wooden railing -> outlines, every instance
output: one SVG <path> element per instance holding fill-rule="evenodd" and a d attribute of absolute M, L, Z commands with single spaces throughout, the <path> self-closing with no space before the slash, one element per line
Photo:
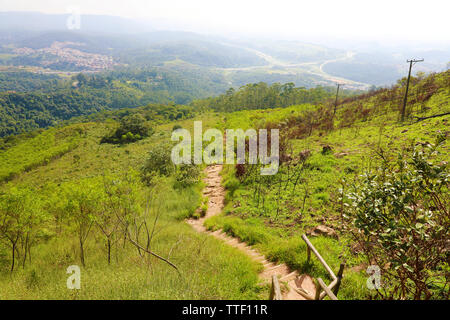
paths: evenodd
<path fill-rule="evenodd" d="M 327 286 L 324 281 L 320 278 L 315 279 L 315 296 L 313 296 L 308 292 L 301 288 L 292 288 L 307 300 L 322 300 L 326 296 L 333 300 L 338 300 L 337 296 L 342 279 L 345 266 L 345 263 L 341 263 L 337 275 L 335 275 L 333 271 L 326 262 L 317 250 L 312 244 L 309 240 L 306 235 L 302 235 L 302 238 L 305 242 L 307 246 L 307 261 L 309 264 L 311 257 L 311 252 L 314 254 L 326 270 L 332 279 L 331 283 Z M 270 300 L 282 300 L 282 296 L 278 279 L 276 275 L 272 275 L 272 283 L 270 295 Z"/>
<path fill-rule="evenodd" d="M 270 300 L 282 300 L 281 290 L 277 276 L 276 274 L 272 275 L 272 286 L 270 294 Z"/>
<path fill-rule="evenodd" d="M 333 271 L 326 262 L 317 250 L 312 244 L 309 240 L 306 235 L 302 235 L 302 238 L 305 242 L 307 246 L 307 261 L 309 264 L 311 257 L 311 252 L 314 254 L 326 270 L 330 276 L 333 281 L 327 286 L 321 278 L 316 279 L 315 283 L 316 287 L 316 293 L 314 297 L 313 297 L 307 292 L 301 288 L 297 288 L 296 291 L 304 297 L 309 300 L 322 300 L 327 294 L 332 300 L 337 300 L 337 296 L 342 279 L 345 266 L 345 263 L 341 263 L 339 270 L 336 276 Z"/>

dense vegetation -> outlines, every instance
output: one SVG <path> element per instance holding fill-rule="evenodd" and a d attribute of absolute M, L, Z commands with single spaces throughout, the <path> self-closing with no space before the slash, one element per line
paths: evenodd
<path fill-rule="evenodd" d="M 152 129 L 146 124 L 146 120 L 140 113 L 135 113 L 135 114 L 123 117 L 120 121 L 119 127 L 113 131 L 113 133 L 102 138 L 101 143 L 129 143 L 137 141 L 147 137 L 152 133 Z"/>
<path fill-rule="evenodd" d="M 80 73 L 67 79 L 42 80 L 46 77 L 36 77 L 30 76 L 24 85 L 29 88 L 44 88 L 24 92 L 16 91 L 0 92 L 0 137 L 57 125 L 63 121 L 92 114 L 97 119 L 99 111 L 133 108 L 150 105 L 155 109 L 153 116 L 160 112 L 161 107 L 156 104 L 167 104 L 166 110 L 173 109 L 175 104 L 190 104 L 195 111 L 203 111 L 209 109 L 228 112 L 244 109 L 271 108 L 284 107 L 295 104 L 308 103 L 318 103 L 334 97 L 335 93 L 334 88 L 320 87 L 309 89 L 297 87 L 292 83 L 283 84 L 275 83 L 270 86 L 263 82 L 245 85 L 237 90 L 230 88 L 225 94 L 212 98 L 190 101 L 217 92 L 218 88 L 224 88 L 219 76 L 211 78 L 211 74 L 199 73 L 196 82 L 186 80 L 189 75 L 179 77 L 180 71 L 163 71 L 159 69 L 146 69 L 120 68 L 112 72 L 88 75 Z M 186 118 L 186 112 L 182 109 L 172 116 L 168 115 L 165 119 L 174 120 Z M 346 96 L 351 95 L 352 91 L 344 91 L 341 95 Z M 193 69 L 192 77 L 198 70 Z M 147 121 L 151 117 L 147 111 Z M 4 85 L 10 86 L 9 80 Z M 183 73 L 188 72 L 183 68 Z"/>
<path fill-rule="evenodd" d="M 215 93 L 214 89 L 205 85 L 201 91 L 196 89 L 208 81 L 198 77 L 197 82 L 187 81 L 182 77 L 178 77 L 175 73 L 155 70 L 141 70 L 128 69 L 100 75 L 91 75 L 79 74 L 69 79 L 55 80 L 46 80 L 30 77 L 30 84 L 26 84 L 27 87 L 46 87 L 42 90 L 34 90 L 23 92 L 0 92 L 0 137 L 55 125 L 71 118 L 88 115 L 99 111 L 138 107 L 147 105 L 151 103 L 174 104 L 188 104 L 192 99 Z M 5 85 L 10 86 L 9 79 Z"/>
<path fill-rule="evenodd" d="M 10 71 L 8 72 L 0 72 L 0 92 L 9 91 L 21 92 L 38 90 L 49 91 L 54 87 L 59 79 L 59 76 L 55 75 L 48 74 L 48 75 L 29 72 L 23 71 Z"/>
<path fill-rule="evenodd" d="M 203 107 L 207 106 L 216 111 L 229 112 L 240 110 L 287 107 L 293 105 L 309 103 L 313 104 L 325 101 L 335 96 L 334 88 L 329 88 L 319 87 L 308 89 L 301 87 L 295 87 L 295 84 L 291 82 L 285 84 L 275 83 L 270 86 L 263 82 L 250 84 L 241 87 L 237 90 L 230 88 L 226 93 L 219 96 L 193 102 L 193 106 Z"/>
<path fill-rule="evenodd" d="M 0 161 L 2 165 L 0 168 L 0 181 L 8 180 L 21 173 L 32 169 L 38 166 L 47 164 L 56 158 L 61 156 L 77 147 L 80 138 L 84 131 L 81 127 L 67 127 L 62 130 L 51 129 L 36 135 L 29 138 L 22 137 L 21 143 L 14 144 L 14 143 L 8 145 L 8 138 L 4 146 L 5 150 L 0 150 Z"/>
<path fill-rule="evenodd" d="M 422 299 L 439 298 L 448 299 L 446 284 L 448 280 L 447 250 L 448 232 L 450 226 L 449 205 L 449 193 L 450 174 L 445 161 L 440 161 L 442 147 L 445 143 L 445 135 L 439 134 L 434 144 L 424 143 L 408 147 L 392 161 L 388 152 L 380 155 L 382 161 L 378 167 L 365 173 L 357 184 L 347 195 L 348 200 L 347 215 L 351 220 L 349 224 L 354 226 L 350 231 L 368 261 L 378 266 L 384 276 L 383 284 L 375 294 L 384 299 L 403 299 L 407 298 Z"/>

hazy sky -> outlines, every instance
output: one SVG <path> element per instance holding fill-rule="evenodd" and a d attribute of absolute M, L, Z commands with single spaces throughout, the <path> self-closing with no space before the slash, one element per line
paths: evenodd
<path fill-rule="evenodd" d="M 449 20 L 450 0 L 407 1 L 399 0 L 284 0 L 226 0 L 222 1 L 212 0 L 49 0 L 0 0 L 0 11 L 38 11 L 48 13 L 66 13 L 69 6 L 79 7 L 83 14 L 101 14 L 123 16 L 133 18 L 149 18 L 159 22 L 160 26 L 206 33 L 230 33 L 243 32 L 254 35 L 278 35 L 286 37 L 309 36 L 319 36 L 362 37 L 384 39 L 424 40 L 449 42 L 450 18 Z"/>

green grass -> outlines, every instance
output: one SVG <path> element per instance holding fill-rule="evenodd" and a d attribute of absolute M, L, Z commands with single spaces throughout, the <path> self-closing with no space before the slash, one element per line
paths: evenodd
<path fill-rule="evenodd" d="M 0 278 L 0 299 L 215 299 L 253 299 L 260 298 L 260 288 L 256 286 L 258 279 L 257 275 L 258 265 L 238 251 L 211 237 L 197 233 L 188 225 L 178 219 L 179 209 L 190 206 L 192 200 L 173 190 L 167 196 L 162 217 L 159 223 L 158 232 L 151 249 L 165 257 L 170 253 L 170 260 L 179 268 L 181 276 L 166 264 L 154 258 L 149 260 L 140 257 L 135 248 L 129 245 L 123 251 L 121 242 L 113 250 L 112 264 L 108 265 L 106 259 L 105 244 L 98 234 L 92 234 L 88 241 L 86 256 L 87 264 L 81 271 L 81 283 L 82 287 L 80 291 L 71 291 L 66 288 L 66 267 L 75 264 L 80 265 L 78 257 L 76 239 L 70 236 L 56 239 L 41 244 L 33 249 L 32 263 L 10 275 L 8 271 L 7 257 L 2 256 Z"/>
<path fill-rule="evenodd" d="M 272 261 L 285 263 L 292 268 L 323 279 L 328 283 L 331 279 L 313 255 L 311 263 L 307 263 L 306 246 L 300 236 L 319 224 L 330 225 L 338 231 L 339 240 L 325 237 L 310 237 L 311 241 L 335 272 L 344 260 L 347 266 L 339 294 L 339 299 L 363 299 L 368 297 L 364 260 L 352 251 L 352 241 L 341 230 L 341 215 L 340 188 L 350 189 L 358 175 L 378 162 L 375 150 L 382 148 L 391 155 L 414 142 L 432 142 L 439 133 L 448 131 L 448 116 L 415 123 L 411 118 L 405 123 L 398 123 L 398 105 L 390 101 L 384 102 L 379 95 L 342 104 L 337 113 L 334 129 L 329 131 L 314 130 L 310 136 L 290 140 L 293 155 L 308 149 L 311 154 L 299 185 L 293 190 L 292 180 L 282 187 L 281 203 L 277 203 L 277 180 L 280 174 L 288 175 L 284 167 L 279 174 L 271 178 L 273 185 L 262 189 L 261 200 L 255 197 L 255 182 L 242 183 L 236 178 L 234 166 L 225 166 L 222 174 L 227 192 L 224 213 L 206 220 L 206 226 L 211 229 L 221 228 L 226 232 L 254 246 Z M 87 242 L 86 267 L 82 269 L 82 288 L 79 292 L 66 289 L 66 268 L 72 264 L 79 264 L 77 238 L 70 232 L 44 240 L 32 249 L 32 262 L 9 274 L 10 252 L 4 242 L 0 242 L 0 299 L 267 299 L 268 288 L 258 286 L 258 272 L 262 268 L 242 253 L 214 238 L 194 232 L 183 220 L 188 217 L 199 215 L 207 208 L 201 196 L 202 183 L 182 190 L 175 190 L 173 176 L 161 180 L 159 188 L 163 196 L 162 216 L 158 223 L 158 231 L 151 248 L 177 265 L 181 275 L 164 263 L 153 258 L 149 260 L 141 258 L 136 249 L 129 244 L 124 248 L 114 248 L 111 266 L 107 264 L 104 240 L 98 231 L 91 234 Z M 25 139 L 0 153 L 0 180 L 9 180 L 0 185 L 0 192 L 16 186 L 32 186 L 43 193 L 48 184 L 57 185 L 88 177 L 98 177 L 105 173 L 119 174 L 131 169 L 139 170 L 144 163 L 149 150 L 159 144 L 169 141 L 172 128 L 176 123 L 192 132 L 194 120 L 203 120 L 203 128 L 257 128 L 270 122 L 279 123 L 292 116 L 296 117 L 317 107 L 308 104 L 281 109 L 242 111 L 228 114 L 206 113 L 194 119 L 158 125 L 151 137 L 126 145 L 99 144 L 100 139 L 117 125 L 112 121 L 78 124 L 67 127 L 46 130 L 34 137 Z M 448 111 L 450 91 L 444 74 L 436 77 L 440 87 L 427 102 L 411 104 L 408 111 L 419 117 Z M 355 114 L 359 114 L 361 105 L 371 111 L 366 118 L 351 118 Z M 324 145 L 332 146 L 332 153 L 323 155 L 321 151 Z M 442 150 L 442 161 L 448 154 L 448 143 Z M 420 91 L 420 87 L 413 84 L 411 91 L 414 95 Z M 142 196 L 146 194 L 147 188 L 141 187 Z"/>
<path fill-rule="evenodd" d="M 229 234 L 254 245 L 274 262 L 284 262 L 292 268 L 330 281 L 325 269 L 313 258 L 313 264 L 306 263 L 306 245 L 300 236 L 319 224 L 325 224 L 334 228 L 339 233 L 339 240 L 325 237 L 310 237 L 311 241 L 336 273 L 341 262 L 345 261 L 346 265 L 343 282 L 339 294 L 339 299 L 366 299 L 370 293 L 366 286 L 367 277 L 364 266 L 366 261 L 351 251 L 351 240 L 346 234 L 342 233 L 340 189 L 344 187 L 344 193 L 351 188 L 360 174 L 380 161 L 376 151 L 381 147 L 393 162 L 397 151 L 418 142 L 433 142 L 438 134 L 447 131 L 449 116 L 442 117 L 416 122 L 411 118 L 405 123 L 398 123 L 398 106 L 390 101 L 380 102 L 380 95 L 358 100 L 340 106 L 337 112 L 334 129 L 330 131 L 316 130 L 309 136 L 299 139 L 290 139 L 291 149 L 290 154 L 295 155 L 307 149 L 312 153 L 301 176 L 302 180 L 293 191 L 293 182 L 283 183 L 280 204 L 277 203 L 278 181 L 280 174 L 287 177 L 287 170 L 282 167 L 276 176 L 269 178 L 273 184 L 262 188 L 261 195 L 264 201 L 256 196 L 258 188 L 255 181 L 240 182 L 235 176 L 234 166 L 225 165 L 223 173 L 227 204 L 222 215 L 210 218 L 206 222 L 207 227 L 211 229 L 221 228 Z M 225 128 L 256 128 L 270 122 L 281 123 L 291 116 L 298 116 L 308 110 L 312 110 L 314 106 L 304 105 L 282 109 L 241 111 L 226 115 Z M 425 116 L 447 112 L 450 105 L 450 88 L 445 86 L 445 74 L 438 74 L 436 80 L 440 87 L 427 102 L 409 105 L 408 111 L 417 116 Z M 341 123 L 347 123 L 349 114 L 358 114 L 359 104 L 371 110 L 367 118 L 356 118 L 348 125 L 342 128 Z M 441 150 L 441 160 L 448 160 L 448 142 Z M 331 154 L 322 154 L 322 148 L 326 145 L 332 146 Z M 421 90 L 417 84 L 412 91 L 413 96 Z"/>
<path fill-rule="evenodd" d="M 82 129 L 77 130 L 71 126 L 63 129 L 50 129 L 32 138 L 26 140 L 4 151 L 0 152 L 0 162 L 2 165 L 0 168 L 0 181 L 10 180 L 15 176 L 25 171 L 28 171 L 38 166 L 47 164 L 56 158 L 61 156 L 77 147 Z"/>
<path fill-rule="evenodd" d="M 157 189 L 161 192 L 153 206 L 161 212 L 152 244 L 152 250 L 171 261 L 179 268 L 180 274 L 166 264 L 154 258 L 141 258 L 136 248 L 129 244 L 122 248 L 122 242 L 113 247 L 111 265 L 107 265 L 106 244 L 99 231 L 94 229 L 87 240 L 86 267 L 81 270 L 81 290 L 74 291 L 66 289 L 66 267 L 75 264 L 81 266 L 77 238 L 69 229 L 46 240 L 42 239 L 38 245 L 32 248 L 32 259 L 22 270 L 21 263 L 10 275 L 10 251 L 4 242 L 0 243 L 0 299 L 256 299 L 267 298 L 267 288 L 259 286 L 258 270 L 262 267 L 239 251 L 210 236 L 198 233 L 182 220 L 191 215 L 202 205 L 201 184 L 183 189 L 174 189 L 174 177 L 162 179 Z M 154 135 L 141 141 L 122 146 L 98 143 L 103 135 L 111 130 L 113 123 L 87 123 L 73 126 L 73 130 L 80 128 L 84 130 L 77 141 L 77 146 L 52 161 L 43 163 L 17 175 L 0 187 L 4 190 L 16 186 L 33 186 L 44 193 L 48 184 L 57 185 L 87 177 L 94 177 L 107 173 L 119 174 L 131 168 L 138 170 L 144 163 L 147 153 L 152 147 L 169 139 L 173 123 L 158 126 Z M 26 141 L 11 148 L 3 156 L 6 161 L 13 161 L 15 155 L 26 147 L 39 156 L 39 141 L 46 141 L 43 137 L 59 137 L 65 128 L 45 130 L 35 141 Z M 219 121 L 214 115 L 206 115 L 203 119 L 205 128 Z M 191 129 L 193 121 L 179 121 L 180 126 Z M 146 220 L 152 225 L 155 217 L 150 215 Z M 142 198 L 149 191 L 142 186 Z M 47 228 L 52 229 L 51 221 Z"/>

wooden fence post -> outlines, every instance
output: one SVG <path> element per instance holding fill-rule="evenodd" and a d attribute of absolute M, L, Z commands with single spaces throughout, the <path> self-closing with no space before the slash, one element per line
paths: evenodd
<path fill-rule="evenodd" d="M 345 266 L 345 263 L 341 263 L 340 266 L 340 268 L 337 275 L 337 282 L 335 286 L 332 291 L 337 296 L 340 286 L 342 279 Z"/>
<path fill-rule="evenodd" d="M 269 299 L 272 300 L 282 300 L 281 290 L 279 284 L 279 282 L 276 274 L 272 275 L 272 287 Z"/>
<path fill-rule="evenodd" d="M 325 268 L 328 272 L 333 280 L 337 279 L 334 273 L 328 265 L 323 258 L 311 243 L 304 233 L 304 235 L 303 236 L 302 234 L 302 238 L 306 243 L 307 245 L 317 258 L 320 262 Z"/>
<path fill-rule="evenodd" d="M 328 296 L 333 300 L 338 300 L 336 296 L 334 294 L 326 285 L 321 278 L 316 279 L 318 280 L 319 284 Z"/>
<path fill-rule="evenodd" d="M 315 298 L 313 299 L 317 300 L 320 300 L 321 287 L 318 281 L 318 279 L 314 279 L 315 289 L 316 287 Z"/>

